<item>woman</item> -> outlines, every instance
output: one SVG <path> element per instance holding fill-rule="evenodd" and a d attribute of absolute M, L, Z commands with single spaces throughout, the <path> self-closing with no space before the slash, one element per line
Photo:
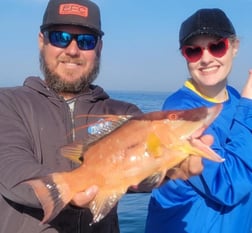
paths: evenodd
<path fill-rule="evenodd" d="M 223 11 L 219 9 L 200 9 L 182 23 L 179 36 L 181 53 L 186 60 L 190 78 L 184 83 L 183 87 L 167 98 L 162 109 L 188 109 L 203 106 L 212 106 L 217 103 L 223 103 L 222 112 L 206 132 L 214 136 L 214 143 L 211 147 L 226 160 L 221 164 L 203 160 L 204 169 L 201 175 L 195 176 L 187 180 L 171 180 L 152 192 L 146 226 L 146 233 L 187 233 L 218 233 L 223 232 L 234 233 L 241 232 L 246 233 L 251 232 L 252 214 L 251 208 L 252 204 L 252 148 L 251 144 L 252 138 L 252 122 L 249 115 L 252 111 L 252 93 L 248 86 L 241 99 L 236 90 L 227 84 L 227 79 L 232 67 L 233 60 L 238 50 L 239 41 L 232 23 Z"/>

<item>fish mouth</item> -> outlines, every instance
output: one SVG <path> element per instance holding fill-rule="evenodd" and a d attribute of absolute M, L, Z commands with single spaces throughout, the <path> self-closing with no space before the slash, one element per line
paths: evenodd
<path fill-rule="evenodd" d="M 199 139 L 201 137 L 208 126 L 207 125 L 203 125 L 203 126 L 195 131 L 190 135 L 186 137 L 186 139 L 191 140 L 195 139 Z"/>

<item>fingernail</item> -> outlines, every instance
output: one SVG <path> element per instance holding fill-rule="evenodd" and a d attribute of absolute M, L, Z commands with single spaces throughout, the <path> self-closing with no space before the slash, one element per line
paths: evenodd
<path fill-rule="evenodd" d="M 90 195 L 92 195 L 98 191 L 98 187 L 97 186 L 93 186 L 89 188 L 90 189 L 85 190 L 85 194 L 89 196 Z"/>

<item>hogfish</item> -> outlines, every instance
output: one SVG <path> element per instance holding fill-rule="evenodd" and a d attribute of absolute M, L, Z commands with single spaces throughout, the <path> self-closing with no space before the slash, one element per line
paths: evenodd
<path fill-rule="evenodd" d="M 203 157 L 216 162 L 221 162 L 224 160 L 209 147 L 202 143 L 192 145 L 190 140 L 194 138 L 199 138 L 205 130 L 214 120 L 218 115 L 222 107 L 220 103 L 210 108 L 203 107 L 190 110 L 184 110 L 152 112 L 133 117 L 127 117 L 121 121 L 120 125 L 110 132 L 106 131 L 99 139 L 86 146 L 83 144 L 74 144 L 63 147 L 62 152 L 64 156 L 71 157 L 82 155 L 82 162 L 80 166 L 72 171 L 53 173 L 47 176 L 26 181 L 34 190 L 37 197 L 41 204 L 44 211 L 44 216 L 42 223 L 49 222 L 69 203 L 76 193 L 84 191 L 92 185 L 97 185 L 99 189 L 98 193 L 94 199 L 90 202 L 89 207 L 93 215 L 93 223 L 98 222 L 105 217 L 127 191 L 129 187 L 136 186 L 143 181 L 147 182 L 150 186 L 160 184 L 165 176 L 167 170 L 177 165 L 190 155 L 195 155 Z"/>

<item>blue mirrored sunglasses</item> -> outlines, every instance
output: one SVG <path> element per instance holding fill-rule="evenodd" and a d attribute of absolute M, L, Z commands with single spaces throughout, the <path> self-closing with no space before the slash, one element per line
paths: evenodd
<path fill-rule="evenodd" d="M 78 47 L 81 50 L 93 50 L 96 46 L 98 40 L 98 36 L 91 34 L 72 34 L 67 32 L 59 31 L 44 31 L 43 33 L 46 38 L 48 38 L 49 42 L 54 46 L 61 48 L 66 48 L 71 42 L 74 38 L 76 40 Z"/>

